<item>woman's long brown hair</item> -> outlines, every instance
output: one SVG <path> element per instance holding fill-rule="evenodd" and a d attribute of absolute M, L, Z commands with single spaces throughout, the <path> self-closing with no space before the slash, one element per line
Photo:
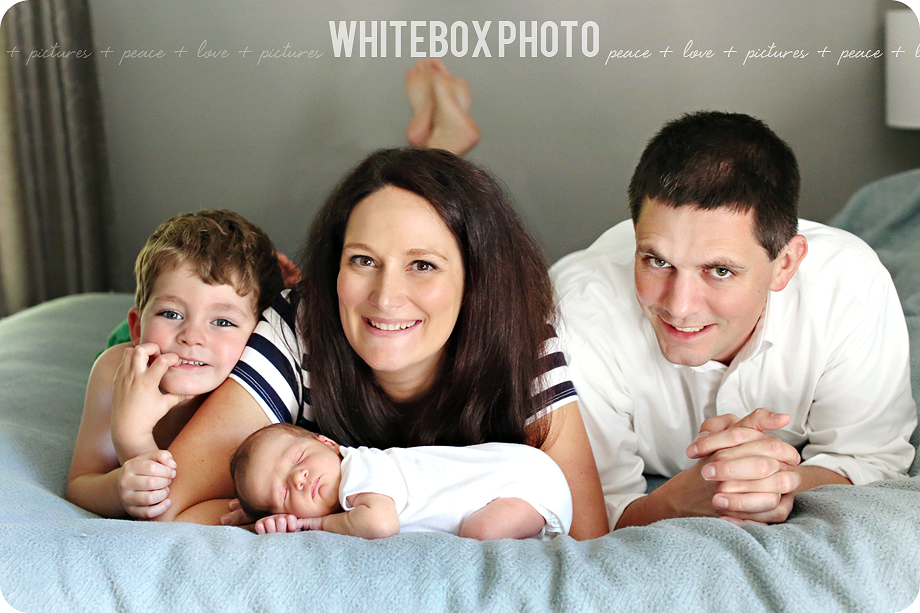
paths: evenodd
<path fill-rule="evenodd" d="M 381 447 L 431 445 L 464 445 L 488 442 L 526 443 L 539 446 L 546 437 L 545 429 L 526 427 L 527 420 L 541 408 L 542 400 L 532 395 L 535 381 L 541 374 L 539 354 L 555 316 L 552 288 L 545 259 L 533 238 L 529 235 L 497 179 L 475 164 L 442 150 L 404 148 L 376 151 L 349 173 L 332 193 L 314 221 L 299 263 L 304 276 L 293 297 L 299 332 L 305 341 L 311 403 L 319 430 L 342 444 Z M 340 319 L 336 286 L 346 225 L 352 209 L 366 197 L 389 185 L 417 194 L 429 202 L 453 234 L 463 255 L 465 272 L 463 303 L 434 388 L 422 399 L 409 405 L 394 404 L 375 381 L 372 371 L 347 342 Z"/>

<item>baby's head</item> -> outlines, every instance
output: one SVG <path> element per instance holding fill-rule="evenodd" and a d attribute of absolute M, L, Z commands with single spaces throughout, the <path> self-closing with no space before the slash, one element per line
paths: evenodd
<path fill-rule="evenodd" d="M 338 445 L 328 438 L 286 423 L 267 426 L 253 433 L 239 445 L 230 462 L 230 471 L 242 509 L 253 520 L 273 514 L 292 514 L 300 518 L 321 517 L 341 510 L 338 495 L 341 478 L 341 456 Z"/>
<path fill-rule="evenodd" d="M 283 287 L 281 272 L 273 245 L 264 231 L 238 214 L 223 210 L 207 210 L 199 212 L 179 214 L 164 222 L 148 239 L 138 256 L 135 267 L 136 283 L 135 307 L 129 312 L 129 327 L 133 344 L 156 343 L 162 353 L 176 353 L 182 361 L 170 369 L 161 382 L 163 391 L 185 395 L 196 395 L 212 391 L 225 380 L 238 360 L 261 313 Z"/>

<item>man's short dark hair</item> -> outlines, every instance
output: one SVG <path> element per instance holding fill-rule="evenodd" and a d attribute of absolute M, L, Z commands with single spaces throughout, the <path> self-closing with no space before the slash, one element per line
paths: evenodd
<path fill-rule="evenodd" d="M 800 178 L 797 162 L 791 148 L 762 121 L 744 114 L 704 111 L 687 114 L 666 124 L 647 145 L 635 170 L 628 189 L 630 211 L 634 224 L 638 221 L 645 198 L 652 199 L 661 204 L 674 207 L 689 205 L 708 210 L 725 207 L 741 213 L 754 210 L 754 234 L 773 261 L 797 231 Z"/>

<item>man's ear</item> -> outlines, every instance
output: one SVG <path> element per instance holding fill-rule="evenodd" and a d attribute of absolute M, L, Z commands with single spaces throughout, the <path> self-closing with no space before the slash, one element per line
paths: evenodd
<path fill-rule="evenodd" d="M 782 291 L 786 286 L 793 277 L 799 266 L 806 256 L 808 251 L 807 241 L 803 235 L 796 235 L 789 241 L 780 254 L 773 263 L 773 274 L 770 287 L 770 291 Z"/>
<path fill-rule="evenodd" d="M 129 311 L 128 316 L 128 320 L 129 332 L 132 343 L 136 346 L 140 344 L 140 315 L 138 310 L 136 307 L 132 307 Z"/>

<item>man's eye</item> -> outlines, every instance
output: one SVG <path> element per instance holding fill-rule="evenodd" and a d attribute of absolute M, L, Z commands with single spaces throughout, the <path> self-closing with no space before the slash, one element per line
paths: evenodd
<path fill-rule="evenodd" d="M 665 268 L 670 265 L 664 260 L 659 258 L 649 258 L 649 262 L 652 267 L 657 268 Z"/>
<path fill-rule="evenodd" d="M 730 269 L 721 267 L 716 268 L 712 269 L 712 275 L 717 278 L 721 279 L 728 278 L 733 274 Z"/>

